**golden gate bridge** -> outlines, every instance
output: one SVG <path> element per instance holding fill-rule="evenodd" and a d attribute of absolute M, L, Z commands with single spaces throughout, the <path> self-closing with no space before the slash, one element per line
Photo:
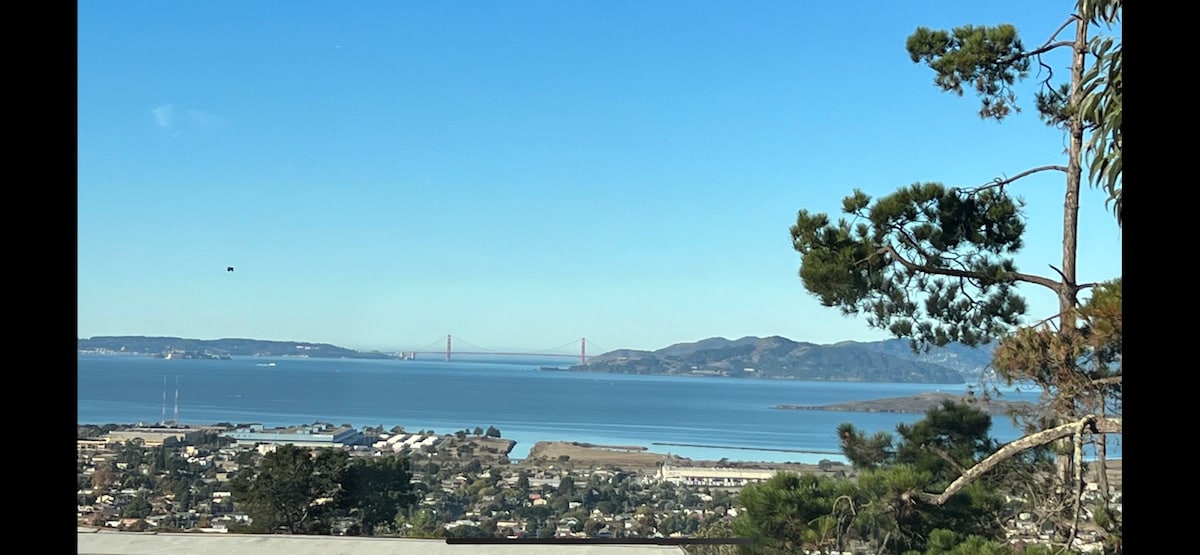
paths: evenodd
<path fill-rule="evenodd" d="M 446 362 L 451 362 L 454 355 L 492 355 L 515 356 L 536 356 L 561 358 L 578 356 L 581 365 L 586 364 L 588 357 L 588 342 L 586 337 L 581 338 L 547 350 L 535 352 L 518 352 L 488 349 L 475 345 L 460 338 L 453 338 L 451 334 L 447 334 L 444 339 L 445 349 L 432 350 L 440 346 L 443 340 L 440 338 L 420 349 L 409 351 L 400 351 L 393 354 L 398 358 L 408 360 L 415 359 L 416 355 L 425 354 L 444 355 Z M 575 345 L 577 342 L 579 346 L 578 354 L 561 352 L 564 348 Z M 470 350 L 454 350 L 455 341 L 466 344 Z M 593 342 L 593 347 L 597 346 Z"/>

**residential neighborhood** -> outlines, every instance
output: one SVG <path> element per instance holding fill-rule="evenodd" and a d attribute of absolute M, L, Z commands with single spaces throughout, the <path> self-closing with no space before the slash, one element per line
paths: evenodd
<path fill-rule="evenodd" d="M 780 468 L 726 461 L 647 464 L 644 458 L 628 457 L 629 466 L 591 461 L 578 453 L 614 451 L 574 443 L 576 459 L 564 454 L 550 460 L 543 456 L 515 462 L 507 457 L 514 444 L 492 427 L 438 434 L 433 431 L 350 427 L 319 423 L 281 428 L 221 423 L 213 426 L 79 426 L 78 444 L 78 526 L 110 530 L 213 533 L 245 532 L 253 519 L 237 505 L 232 484 L 240 472 L 254 469 L 264 457 L 285 445 L 343 451 L 353 458 L 399 457 L 408 461 L 414 502 L 373 535 L 424 538 L 687 538 L 727 528 L 741 510 L 737 495 L 744 486 L 769 480 Z M 1049 532 L 1028 512 L 1018 512 L 1006 524 L 1010 543 L 1035 543 L 1049 539 Z M 811 466 L 810 473 L 846 478 L 851 467 L 831 461 Z M 353 519 L 342 519 L 328 531 L 335 535 L 357 535 Z M 1084 531 L 1079 539 L 1081 546 L 1100 548 L 1100 534 Z M 1099 495 L 1093 484 L 1085 496 Z"/>
<path fill-rule="evenodd" d="M 408 457 L 412 471 L 411 485 L 420 498 L 399 520 L 393 532 L 399 535 L 432 523 L 445 535 L 520 537 L 684 537 L 708 525 L 734 518 L 739 513 L 735 500 L 738 487 L 769 478 L 774 470 L 702 467 L 686 468 L 665 466 L 631 471 L 609 465 L 603 467 L 565 460 L 523 462 L 507 460 L 513 441 L 502 439 L 494 428 L 439 435 L 431 431 L 407 432 L 399 428 L 389 431 L 320 424 L 275 429 L 221 424 L 201 427 L 143 426 L 81 426 L 78 442 L 79 525 L 138 531 L 157 530 L 226 533 L 250 519 L 235 505 L 229 482 L 243 469 L 255 465 L 265 455 L 286 444 L 316 448 L 327 447 L 345 450 L 355 457 Z"/>

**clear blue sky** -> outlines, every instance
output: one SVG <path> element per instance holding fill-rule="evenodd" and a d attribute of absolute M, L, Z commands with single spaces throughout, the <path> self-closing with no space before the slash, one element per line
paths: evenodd
<path fill-rule="evenodd" d="M 206 339 L 230 337 L 325 342 L 356 349 L 420 349 L 452 335 L 475 347 L 571 351 L 586 336 L 592 349 L 652 349 L 705 338 L 779 335 L 819 343 L 887 338 L 886 334 L 820 305 L 802 287 L 788 229 L 800 208 L 837 214 L 843 197 L 857 187 L 878 196 L 920 180 L 968 187 L 1043 164 L 1065 164 L 1063 135 L 1042 125 L 1032 108 L 1032 81 L 1017 89 L 1026 112 L 1001 124 L 977 118 L 978 98 L 941 93 L 929 69 L 908 60 L 904 40 L 918 26 L 1015 23 L 1029 46 L 1041 44 L 1070 12 L 1073 2 L 877 2 L 544 0 L 491 2 L 133 1 L 80 2 L 78 13 L 78 335 L 166 335 Z M 1048 172 L 1019 184 L 1031 220 L 1019 269 L 1049 275 L 1061 259 L 1062 175 Z M 1079 277 L 1083 282 L 1119 276 L 1122 237 L 1099 192 L 1088 189 L 1082 199 Z M 1031 317 L 1057 313 L 1052 295 L 1030 289 Z M 1057 75 L 1067 75 L 1065 58 L 1051 57 Z"/>

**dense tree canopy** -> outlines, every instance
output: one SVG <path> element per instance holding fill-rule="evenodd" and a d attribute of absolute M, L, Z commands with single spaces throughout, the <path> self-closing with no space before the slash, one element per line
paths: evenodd
<path fill-rule="evenodd" d="M 408 460 L 402 457 L 382 456 L 354 460 L 348 467 L 342 477 L 340 503 L 350 516 L 356 517 L 360 524 L 362 535 L 372 535 L 378 526 L 392 523 L 403 509 L 415 502 L 416 498 L 411 489 L 411 474 Z"/>
<path fill-rule="evenodd" d="M 861 549 L 865 545 L 871 553 L 923 553 L 957 549 L 956 544 L 983 545 L 999 554 L 1005 541 L 1003 522 L 1022 510 L 1023 504 L 1005 502 L 1005 492 L 1014 491 L 1008 483 L 1038 466 L 1036 457 L 1008 461 L 1002 468 L 962 488 L 960 493 L 940 504 L 925 503 L 922 498 L 944 489 L 961 475 L 962 469 L 976 464 L 991 453 L 997 444 L 991 436 L 992 417 L 980 408 L 982 401 L 946 402 L 927 411 L 923 418 L 911 424 L 898 424 L 894 434 L 883 432 L 868 436 L 849 424 L 839 426 L 843 449 L 857 471 L 852 480 L 837 480 L 821 476 L 782 473 L 765 482 L 744 487 L 739 499 L 744 511 L 732 526 L 738 535 L 756 540 L 748 550 L 753 553 L 793 553 L 801 551 L 834 553 Z M 1038 456 L 1036 449 L 1028 457 Z"/>
<path fill-rule="evenodd" d="M 252 531 L 270 533 L 282 531 L 293 534 L 329 534 L 329 522 L 334 506 L 332 502 L 339 489 L 339 482 L 347 466 L 349 457 L 346 452 L 327 449 L 313 450 L 292 445 L 283 445 L 262 458 L 256 472 L 239 473 L 230 485 L 235 503 L 252 518 Z"/>
<path fill-rule="evenodd" d="M 378 526 L 393 523 L 399 514 L 415 500 L 411 490 L 411 476 L 406 458 L 390 457 L 352 459 L 347 451 L 328 448 L 312 449 L 290 445 L 281 445 L 263 457 L 257 467 L 238 474 L 230 486 L 235 504 L 252 518 L 251 531 L 268 533 L 315 534 L 330 534 L 334 517 L 348 517 L 357 521 L 359 533 L 371 535 Z"/>
<path fill-rule="evenodd" d="M 1024 169 L 1011 176 L 962 187 L 933 182 L 915 183 L 876 198 L 856 189 L 842 202 L 845 218 L 834 221 L 824 213 L 800 209 L 790 230 L 794 249 L 802 255 L 799 275 L 805 288 L 824 304 L 851 315 L 862 314 L 869 324 L 912 340 L 914 348 L 957 342 L 996 345 L 993 369 L 1007 383 L 1035 383 L 1044 391 L 1044 410 L 1025 419 L 1028 435 L 1007 445 L 961 445 L 962 453 L 945 452 L 935 437 L 908 443 L 922 448 L 907 453 L 883 436 L 869 436 L 844 426 L 838 430 L 848 459 L 864 471 L 898 464 L 925 473 L 930 451 L 939 450 L 942 459 L 956 463 L 936 481 L 946 488 L 941 494 L 922 493 L 917 500 L 944 507 L 987 474 L 1045 445 L 1056 444 L 1058 465 L 1044 501 L 1034 512 L 1060 525 L 1058 540 L 1072 546 L 1081 514 L 1083 442 L 1095 441 L 1100 475 L 1104 476 L 1105 434 L 1121 434 L 1121 282 L 1085 283 L 1077 280 L 1079 193 L 1085 179 L 1105 191 L 1119 226 L 1122 221 L 1120 0 L 1080 0 L 1075 11 L 1044 43 L 1029 49 L 1013 25 L 966 25 L 947 30 L 917 28 L 905 44 L 912 61 L 932 69 L 937 87 L 960 95 L 969 90 L 981 97 L 980 117 L 1002 121 L 1020 112 L 1016 89 L 1037 64 L 1035 106 L 1045 124 L 1063 131 L 1066 141 L 1065 162 Z M 1046 171 L 1063 174 L 1062 259 L 1046 262 L 1053 274 L 1036 274 L 1018 269 L 1014 258 L 1027 241 L 1023 201 L 1012 192 L 1020 180 Z M 1030 315 L 1021 292 L 1032 286 L 1052 291 L 1058 299 L 1058 314 Z M 1056 83 L 1050 55 L 1064 52 L 1069 70 L 1065 83 Z M 901 433 L 909 440 L 925 433 L 913 427 Z M 1048 156 L 1063 152 L 1058 143 L 1046 146 Z M 1070 29 L 1074 37 L 1059 38 Z"/>

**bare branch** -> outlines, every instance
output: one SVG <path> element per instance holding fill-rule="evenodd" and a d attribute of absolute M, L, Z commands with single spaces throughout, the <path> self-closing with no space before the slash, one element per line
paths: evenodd
<path fill-rule="evenodd" d="M 1053 94 L 1057 96 L 1057 92 L 1052 89 L 1049 85 L 1053 77 L 1053 68 L 1042 60 L 1042 54 L 1050 51 L 1055 48 L 1072 44 L 1065 41 L 1054 43 L 1053 42 L 1058 35 L 1075 21 L 1079 18 L 1074 15 L 1066 20 L 1062 25 L 1054 31 L 1043 45 L 1037 49 L 1028 53 L 1024 53 L 1021 57 L 1036 57 L 1039 66 L 1047 71 L 1047 77 L 1042 80 L 1042 84 Z"/>
<path fill-rule="evenodd" d="M 1060 317 L 1062 313 L 1058 313 L 1043 319 L 1029 327 L 1034 328 L 1039 327 L 1043 325 L 1047 324 Z"/>
<path fill-rule="evenodd" d="M 1024 59 L 1036 57 L 1040 59 L 1040 55 L 1062 47 L 1066 47 L 1073 46 L 1074 41 L 1067 41 L 1049 42 L 1033 50 L 1019 53 L 1007 58 L 1002 59 L 997 63 L 1000 65 L 1008 65 Z M 1056 34 L 1076 19 L 1074 17 L 1066 21 Z"/>
<path fill-rule="evenodd" d="M 1060 171 L 1065 173 L 1068 167 L 1057 165 L 1046 165 L 1030 169 L 1022 172 L 1010 178 L 998 178 L 986 184 L 967 190 L 971 193 L 978 192 L 986 189 L 998 187 L 1003 187 L 1030 175 L 1044 171 Z"/>
<path fill-rule="evenodd" d="M 1047 264 L 1050 268 L 1060 275 L 1064 282 L 1067 282 L 1066 277 L 1060 269 L 1056 267 L 1052 264 Z"/>
<path fill-rule="evenodd" d="M 831 516 L 835 516 L 839 500 L 840 501 L 845 500 L 852 514 L 857 514 L 854 503 L 853 499 L 846 495 L 842 495 L 834 499 L 832 506 L 831 512 Z"/>
<path fill-rule="evenodd" d="M 889 539 L 890 539 L 891 532 L 890 530 L 885 533 L 882 541 L 879 546 L 879 550 L 877 551 L 877 555 L 882 555 Z"/>
<path fill-rule="evenodd" d="M 1047 78 L 1042 80 L 1042 85 L 1053 94 L 1057 94 L 1050 85 L 1050 82 L 1053 78 L 1053 68 L 1042 60 L 1042 56 L 1038 54 L 1037 58 L 1039 66 L 1047 71 Z"/>
<path fill-rule="evenodd" d="M 1040 49 L 1044 49 L 1051 45 L 1051 41 L 1054 41 L 1057 36 L 1060 33 L 1077 20 L 1080 18 L 1077 14 L 1072 14 L 1061 26 L 1054 31 Z"/>
<path fill-rule="evenodd" d="M 1023 53 L 1020 57 L 1022 58 L 1039 55 L 1060 47 L 1069 46 L 1074 45 L 1073 41 L 1058 41 L 1060 42 L 1048 43 L 1036 49 L 1026 53 Z"/>
<path fill-rule="evenodd" d="M 1048 444 L 1063 438 L 1083 433 L 1086 428 L 1093 433 L 1116 434 L 1122 433 L 1122 420 L 1118 418 L 1097 417 L 1092 414 L 1076 421 L 1031 434 L 1009 443 L 968 470 L 955 480 L 940 494 L 933 494 L 922 492 L 915 494 L 918 499 L 934 505 L 943 505 L 954 495 L 975 480 L 1005 461 L 1026 450 Z"/>
<path fill-rule="evenodd" d="M 1113 376 L 1092 380 L 1089 384 L 1094 386 L 1097 385 L 1105 385 L 1122 384 L 1122 376 L 1120 375 Z"/>
<path fill-rule="evenodd" d="M 890 245 L 885 245 L 876 252 L 889 254 L 895 260 L 910 271 L 918 271 L 929 274 L 942 275 L 986 281 L 997 281 L 990 276 L 975 272 L 970 272 L 946 268 L 935 268 L 916 264 L 904 258 Z M 1019 281 L 1041 285 L 1057 292 L 1062 284 L 1044 277 L 1016 272 L 1006 272 L 1009 281 Z"/>

